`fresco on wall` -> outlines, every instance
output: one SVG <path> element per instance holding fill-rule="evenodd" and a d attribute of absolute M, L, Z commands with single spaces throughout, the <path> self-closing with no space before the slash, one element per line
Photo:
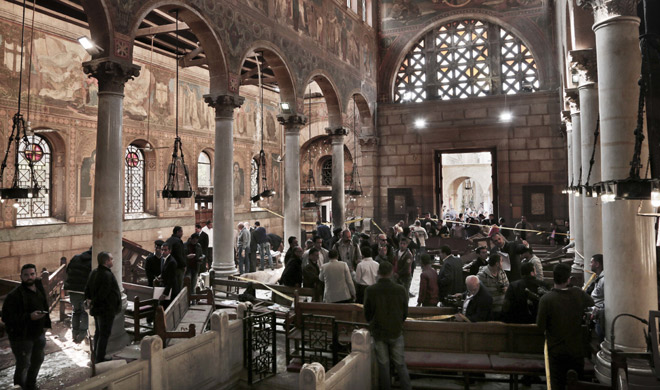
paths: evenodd
<path fill-rule="evenodd" d="M 383 25 L 383 29 L 389 29 L 412 25 L 424 24 L 439 13 L 444 13 L 462 8 L 484 8 L 502 11 L 526 7 L 536 7 L 542 5 L 542 0 L 382 0 L 381 11 L 381 18 Z"/>
<path fill-rule="evenodd" d="M 215 128 L 214 110 L 204 102 L 203 95 L 208 93 L 208 88 L 204 87 L 180 80 L 179 91 L 180 119 L 180 123 L 184 128 L 188 128 L 196 130 L 203 130 L 207 131 Z"/>
<path fill-rule="evenodd" d="M 239 205 L 243 203 L 245 193 L 245 189 L 244 170 L 240 165 L 238 161 L 235 161 L 233 165 L 233 187 L 234 203 Z"/>
<path fill-rule="evenodd" d="M 234 111 L 234 135 L 242 137 L 250 137 L 255 134 L 256 112 L 255 102 L 251 99 L 246 98 L 246 99 L 239 109 Z"/>

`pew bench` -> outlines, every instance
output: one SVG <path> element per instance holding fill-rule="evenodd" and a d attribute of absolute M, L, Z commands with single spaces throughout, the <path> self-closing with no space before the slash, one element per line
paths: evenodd
<path fill-rule="evenodd" d="M 153 297 L 155 288 L 147 286 L 124 282 L 123 281 L 122 285 L 127 296 L 127 307 L 125 312 L 127 331 L 133 334 L 134 341 L 140 341 L 144 336 L 154 334 L 154 330 L 152 325 L 145 324 L 141 324 L 141 319 L 153 320 L 159 303 L 158 299 Z M 144 327 L 146 330 L 142 330 Z"/>
<path fill-rule="evenodd" d="M 164 347 L 174 344 L 186 338 L 191 338 L 202 333 L 206 328 L 210 320 L 211 315 L 215 308 L 213 294 L 209 289 L 198 294 L 190 294 L 185 286 L 171 302 L 165 311 L 162 306 L 157 306 L 154 324 L 155 333 L 163 340 Z M 191 302 L 197 300 L 197 305 L 191 306 Z"/>

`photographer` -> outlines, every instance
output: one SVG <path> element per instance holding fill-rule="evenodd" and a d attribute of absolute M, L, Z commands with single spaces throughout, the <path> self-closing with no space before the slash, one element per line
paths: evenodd
<path fill-rule="evenodd" d="M 509 323 L 530 324 L 535 323 L 538 307 L 539 296 L 546 292 L 544 284 L 535 278 L 535 268 L 532 262 L 528 262 L 521 265 L 521 269 L 522 279 L 511 283 L 505 295 L 505 299 L 502 314 L 502 321 Z"/>

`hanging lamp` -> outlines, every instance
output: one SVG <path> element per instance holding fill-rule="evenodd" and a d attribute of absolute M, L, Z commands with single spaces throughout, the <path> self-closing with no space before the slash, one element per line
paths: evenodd
<path fill-rule="evenodd" d="M 168 180 L 162 192 L 162 198 L 170 198 L 179 199 L 192 197 L 194 193 L 191 188 L 188 169 L 185 162 L 181 139 L 178 133 L 179 107 L 179 39 L 178 10 L 176 10 L 176 47 L 175 51 L 176 65 L 176 95 L 175 104 L 176 108 L 175 121 L 175 138 L 172 155 L 172 161 L 169 165 L 168 170 Z M 180 164 L 184 172 L 185 182 L 181 184 L 178 178 L 179 172 L 179 158 Z M 178 155 L 180 152 L 180 158 Z"/>
<path fill-rule="evenodd" d="M 362 195 L 362 189 L 358 170 L 357 147 L 357 133 L 356 120 L 357 114 L 355 96 L 353 98 L 354 107 L 353 118 L 353 127 L 354 147 L 354 151 L 353 153 L 354 159 L 351 177 L 351 182 L 347 191 L 346 192 L 350 197 L 350 201 L 355 201 L 355 197 Z"/>
<path fill-rule="evenodd" d="M 260 91 L 260 112 L 261 148 L 257 164 L 258 173 L 257 188 L 257 194 L 251 198 L 251 202 L 257 202 L 275 195 L 277 193 L 273 190 L 268 188 L 266 168 L 266 160 L 264 148 L 264 97 L 263 92 L 262 77 L 259 58 L 255 52 L 255 59 L 258 71 L 258 84 Z M 263 191 L 259 193 L 259 181 L 263 181 Z"/>
<path fill-rule="evenodd" d="M 307 179 L 307 191 L 308 197 L 307 201 L 303 203 L 302 208 L 318 208 L 319 204 L 316 200 L 316 192 L 314 174 L 312 165 L 311 146 L 311 126 L 312 120 L 311 101 L 312 97 L 311 92 L 311 88 L 310 86 L 308 96 L 309 100 L 308 107 L 309 114 L 308 125 L 308 138 L 310 143 L 310 147 L 308 149 L 308 155 L 309 167 Z"/>
<path fill-rule="evenodd" d="M 36 181 L 34 171 L 34 164 L 41 156 L 40 152 L 34 148 L 28 137 L 28 127 L 21 111 L 22 74 L 23 74 L 24 39 L 26 4 L 25 0 L 23 1 L 23 11 L 21 37 L 21 48 L 19 70 L 18 103 L 18 108 L 17 112 L 13 117 L 12 131 L 9 137 L 6 151 L 0 169 L 0 186 L 3 185 L 4 172 L 7 165 L 8 157 L 13 145 L 14 147 L 14 170 L 11 188 L 0 188 L 0 201 L 4 202 L 5 199 L 27 199 L 39 196 L 40 187 Z M 27 160 L 29 169 L 29 187 L 21 187 L 19 181 L 20 174 L 19 169 L 19 152 L 21 144 L 24 145 L 23 157 Z M 30 90 L 28 81 L 28 116 L 29 114 L 29 106 Z M 14 203 L 14 207 L 18 207 L 18 203 Z"/>

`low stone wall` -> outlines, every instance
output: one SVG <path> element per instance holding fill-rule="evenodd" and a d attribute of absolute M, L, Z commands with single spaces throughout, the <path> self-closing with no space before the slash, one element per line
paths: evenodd
<path fill-rule="evenodd" d="M 326 373 L 322 365 L 315 362 L 303 365 L 300 373 L 299 382 L 299 390 L 339 390 L 352 388 L 357 389 L 373 389 L 375 384 L 372 380 L 372 345 L 369 331 L 363 329 L 354 331 L 351 338 L 352 352 Z"/>
<path fill-rule="evenodd" d="M 243 319 L 229 321 L 228 313 L 222 312 L 212 313 L 210 331 L 163 350 L 162 341 L 158 336 L 148 336 L 141 341 L 141 358 L 122 367 L 92 378 L 68 388 L 79 390 L 104 389 L 169 390 L 192 389 L 200 390 L 207 389 L 226 389 L 235 388 L 243 368 Z"/>

